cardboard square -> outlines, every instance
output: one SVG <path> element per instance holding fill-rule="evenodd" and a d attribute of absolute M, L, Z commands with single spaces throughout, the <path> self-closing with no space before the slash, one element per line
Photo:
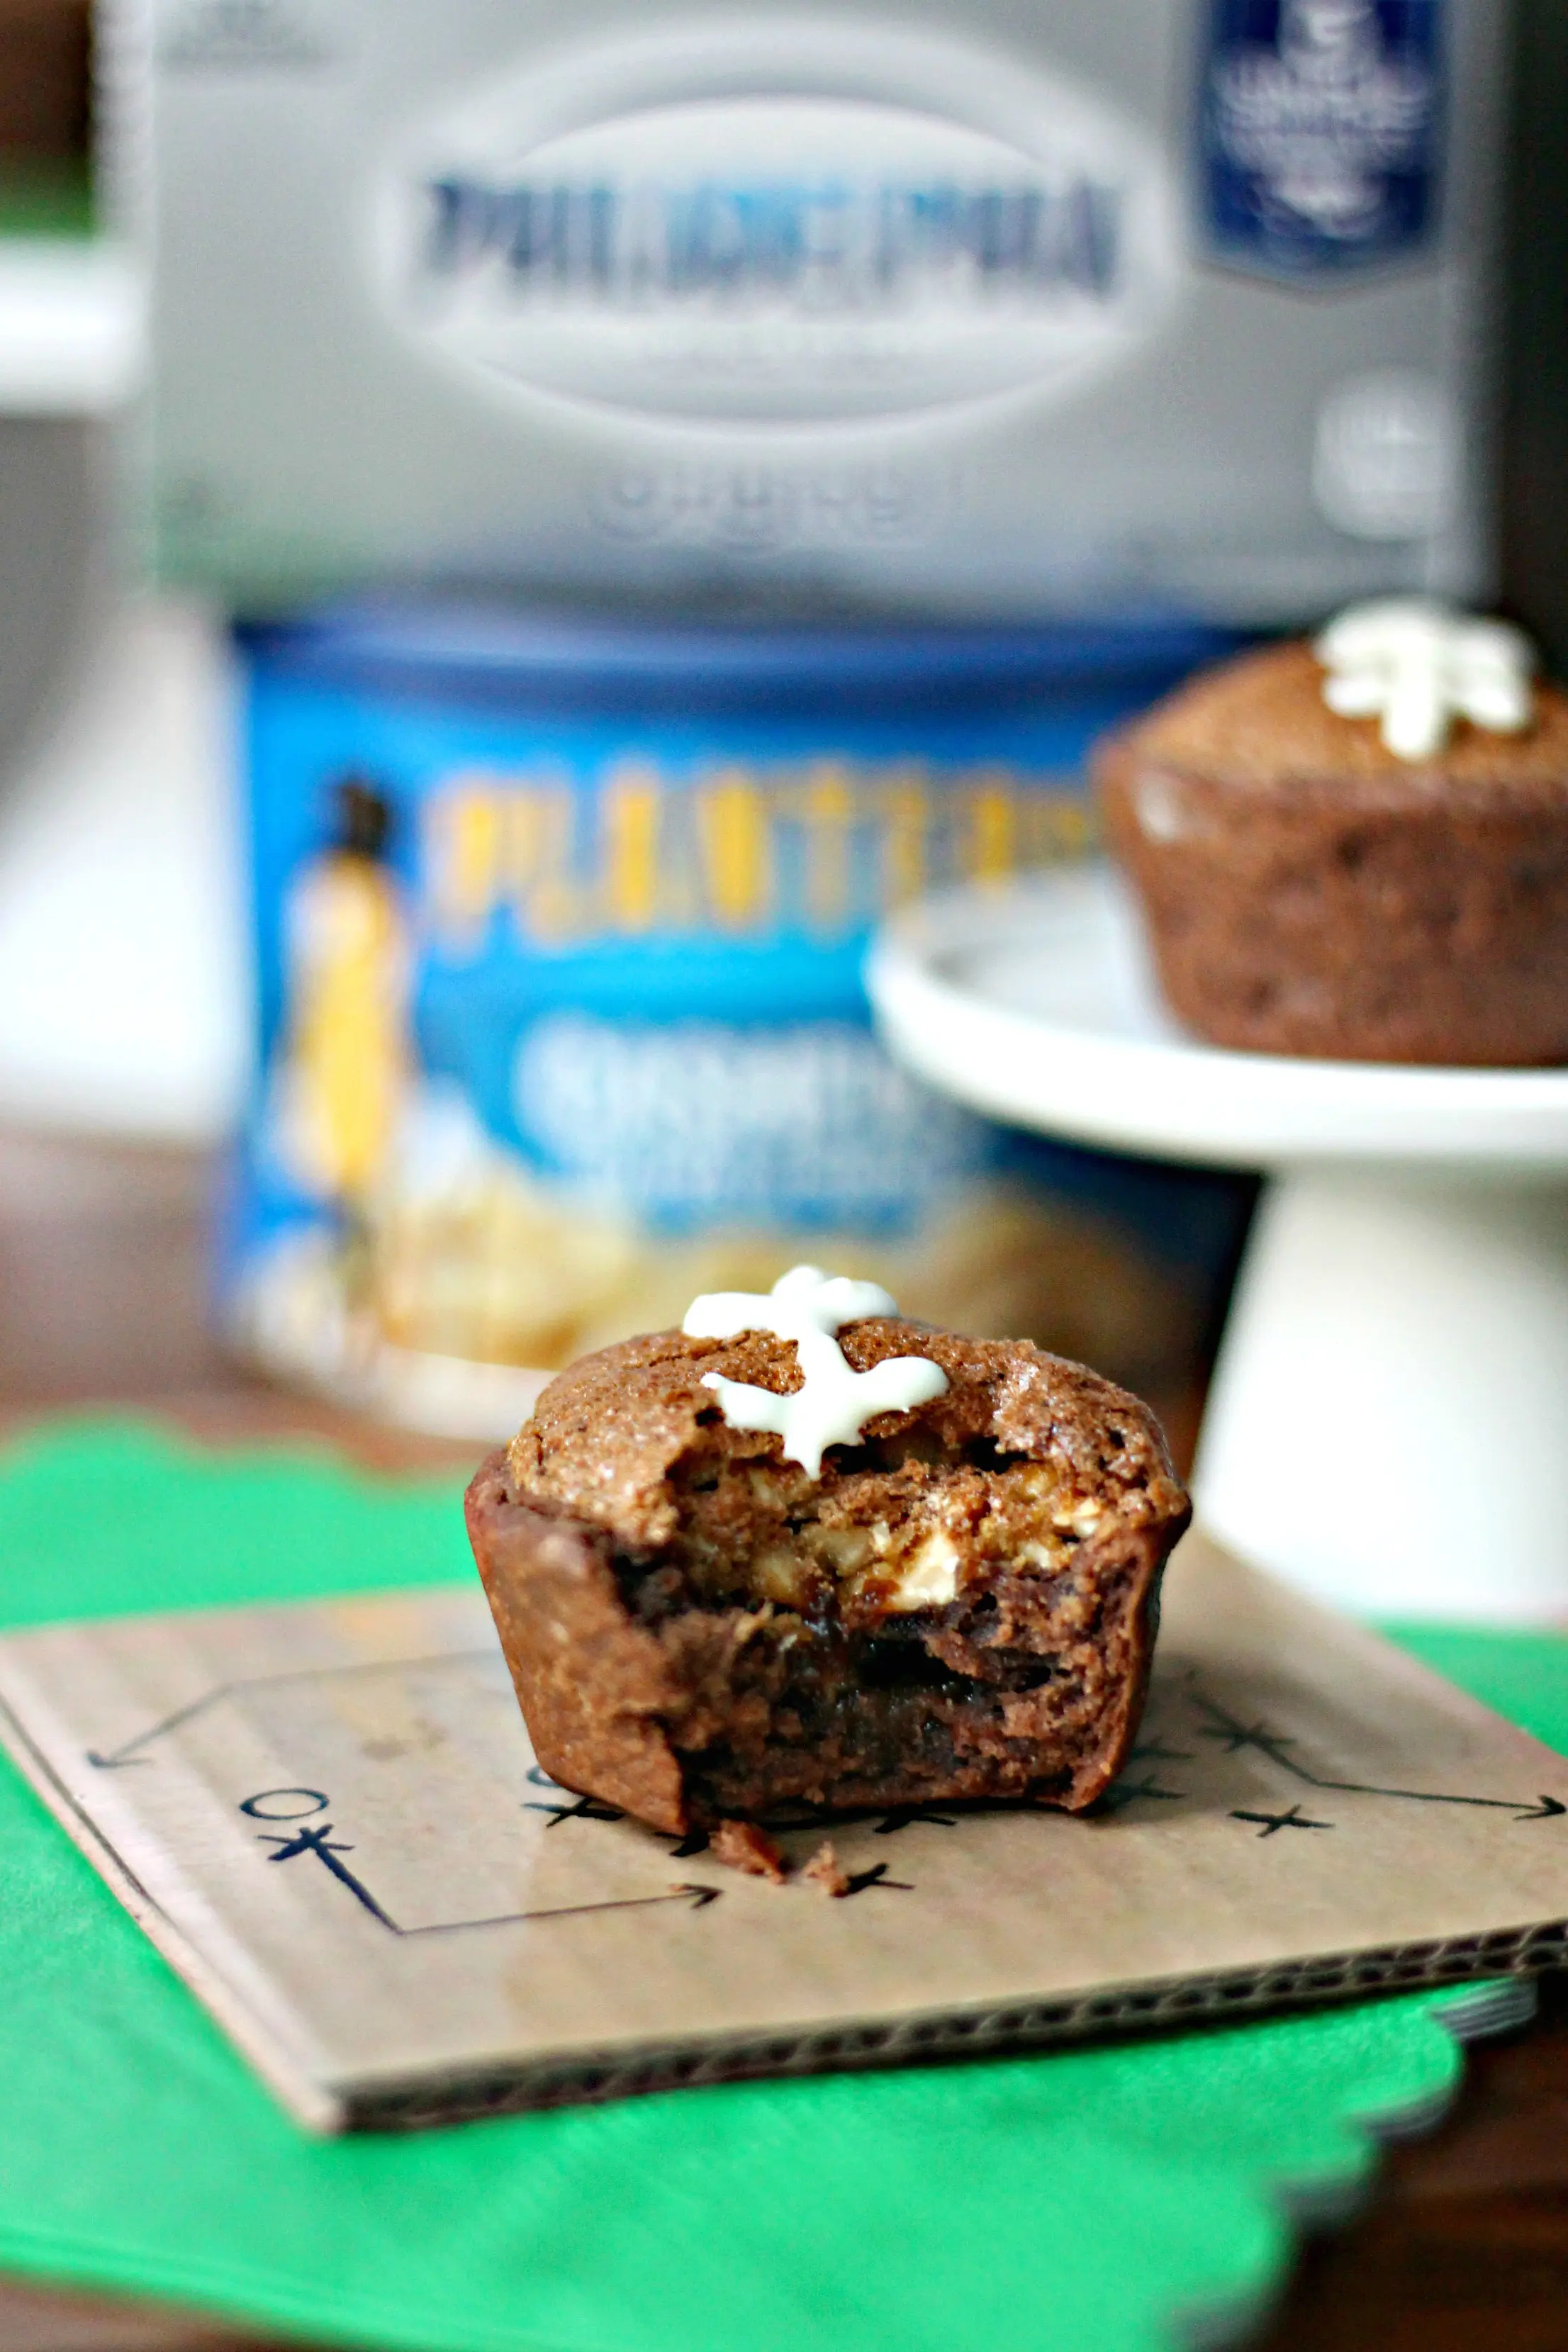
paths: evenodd
<path fill-rule="evenodd" d="M 676 2084 L 990 2049 L 1561 1963 L 1568 1939 L 1568 1763 L 1382 1642 L 1190 1536 L 1171 1565 L 1152 1702 L 1129 1769 L 1090 1818 L 1022 1808 L 922 1808 L 831 1824 L 851 1892 L 835 1900 L 803 1880 L 779 1889 L 721 1869 L 696 1841 L 661 1836 L 553 1785 L 535 1764 L 480 1593 L 459 1586 L 316 1603 L 59 1624 L 0 1639 L 0 1739 L 118 1895 L 298 2117 L 318 2129 L 410 2125 Z M 820 1824 L 784 1836 L 798 1861 L 823 1834 Z"/>

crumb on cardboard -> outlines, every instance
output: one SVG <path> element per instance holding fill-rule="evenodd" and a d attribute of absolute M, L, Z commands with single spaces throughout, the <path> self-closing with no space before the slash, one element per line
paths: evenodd
<path fill-rule="evenodd" d="M 821 1893 L 831 1897 L 840 1897 L 849 1893 L 850 1880 L 840 1864 L 833 1842 L 824 1839 L 803 1868 L 801 1875 L 818 1888 Z"/>
<path fill-rule="evenodd" d="M 710 1835 L 710 1850 L 718 1862 L 746 1874 L 763 1876 L 774 1885 L 784 1885 L 787 1868 L 784 1853 L 774 1840 L 755 1823 L 739 1820 L 722 1820 Z"/>

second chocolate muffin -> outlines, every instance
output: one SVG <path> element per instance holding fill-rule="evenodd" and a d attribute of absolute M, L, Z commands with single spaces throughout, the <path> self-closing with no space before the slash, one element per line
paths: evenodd
<path fill-rule="evenodd" d="M 1568 696 L 1538 684 L 1527 730 L 1497 733 L 1461 720 L 1440 751 L 1413 758 L 1392 751 L 1372 718 L 1341 716 L 1325 700 L 1325 671 L 1310 644 L 1293 643 L 1250 655 L 1199 677 L 1100 749 L 1095 772 L 1111 845 L 1141 893 L 1162 989 L 1177 1018 L 1202 1037 L 1228 1047 L 1342 1059 L 1454 1065 L 1546 1065 L 1568 1061 Z"/>

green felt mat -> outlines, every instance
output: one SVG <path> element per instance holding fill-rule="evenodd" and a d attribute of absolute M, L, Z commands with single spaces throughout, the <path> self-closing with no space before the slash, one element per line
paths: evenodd
<path fill-rule="evenodd" d="M 1435 1993 L 1220 2032 L 1001 2063 L 702 2090 L 392 2139 L 312 2142 L 286 2119 L 17 1779 L 0 1774 L 0 2266 L 45 2277 L 162 2295 L 323 2337 L 423 2348 L 542 2347 L 542 2352 L 969 2352 L 1088 2347 L 1109 2352 L 1173 2342 L 1176 2323 L 1242 2315 L 1278 2284 L 1290 2251 L 1279 2192 L 1343 2195 L 1371 2161 L 1361 2124 L 1437 2105 L 1462 2063 L 1440 2017 L 1457 1996 Z M 42 1429 L 0 1455 L 0 1618 L 12 1622 L 420 1582 L 469 1572 L 453 1484 L 378 1485 L 299 1453 L 213 1457 L 122 1422 Z M 1556 1745 L 1568 1745 L 1568 1646 L 1551 1639 L 1426 1631 L 1405 1633 L 1412 1646 Z"/>

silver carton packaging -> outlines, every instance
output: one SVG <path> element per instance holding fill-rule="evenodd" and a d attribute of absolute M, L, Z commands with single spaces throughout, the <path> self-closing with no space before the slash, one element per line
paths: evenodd
<path fill-rule="evenodd" d="M 1490 0 L 847 0 L 816 6 L 738 0 L 123 0 L 110 39 L 125 188 L 157 258 L 152 507 L 163 569 L 248 602 L 370 576 L 515 582 L 588 593 L 918 607 L 932 613 L 1180 609 L 1230 622 L 1289 622 L 1369 590 L 1409 585 L 1478 599 L 1490 587 L 1487 362 L 1504 11 Z"/>

